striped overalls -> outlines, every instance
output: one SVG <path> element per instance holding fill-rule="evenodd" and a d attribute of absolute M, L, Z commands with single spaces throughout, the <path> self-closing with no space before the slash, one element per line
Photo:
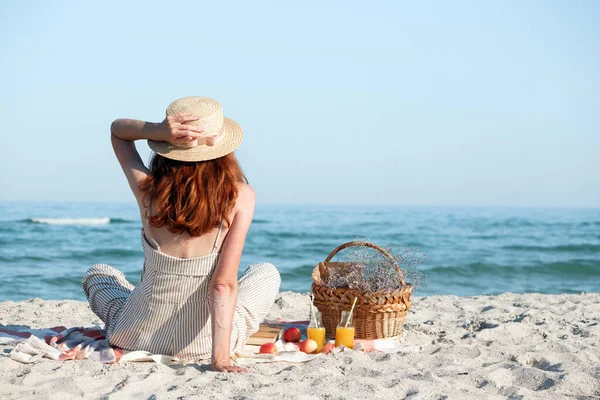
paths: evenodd
<path fill-rule="evenodd" d="M 211 319 L 209 304 L 209 284 L 219 257 L 216 247 L 221 230 L 221 226 L 212 252 L 205 256 L 190 258 L 178 258 L 162 253 L 157 243 L 152 247 L 142 229 L 142 243 L 145 259 L 141 282 L 135 287 L 126 280 L 123 273 L 106 264 L 95 264 L 85 274 L 82 285 L 92 311 L 105 323 L 110 344 L 128 350 L 144 350 L 152 353 L 169 355 L 184 359 L 206 359 L 211 357 L 212 342 Z M 270 310 L 279 291 L 280 279 L 278 271 L 272 264 L 260 263 L 249 267 L 239 280 L 238 295 L 233 322 L 231 338 L 231 352 L 241 350 L 251 335 L 258 330 L 260 324 Z"/>

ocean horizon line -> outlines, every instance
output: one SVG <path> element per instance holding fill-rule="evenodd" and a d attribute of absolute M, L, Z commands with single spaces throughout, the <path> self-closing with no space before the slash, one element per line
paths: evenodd
<path fill-rule="evenodd" d="M 438 209 L 472 209 L 476 210 L 491 209 L 495 210 L 502 209 L 517 210 L 521 209 L 526 210 L 534 209 L 541 210 L 600 210 L 600 205 L 595 206 L 591 205 L 576 206 L 562 205 L 530 205 L 502 204 L 480 205 L 475 204 L 471 205 L 467 204 L 407 204 L 377 203 L 370 204 L 368 203 L 291 203 L 279 202 L 257 202 L 257 207 L 320 207 L 343 208 L 362 208 L 366 207 L 377 208 Z M 36 199 L 22 200 L 6 200 L 0 199 L 0 205 L 7 204 L 43 204 L 47 205 L 56 204 L 97 204 L 130 205 L 135 204 L 134 199 L 128 200 L 40 200 Z"/>

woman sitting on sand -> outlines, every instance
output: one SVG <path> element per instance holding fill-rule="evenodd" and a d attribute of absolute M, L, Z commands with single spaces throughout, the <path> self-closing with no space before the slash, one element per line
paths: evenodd
<path fill-rule="evenodd" d="M 95 264 L 85 274 L 82 285 L 92 310 L 106 325 L 107 334 L 111 344 L 121 348 L 175 356 L 182 359 L 212 359 L 212 367 L 221 371 L 243 371 L 230 365 L 230 353 L 242 348 L 269 311 L 279 290 L 280 276 L 273 264 L 262 263 L 250 266 L 238 282 L 238 268 L 245 241 L 254 213 L 255 195 L 242 172 L 233 152 L 242 142 L 242 131 L 238 124 L 222 115 L 221 104 L 211 99 L 200 97 L 188 97 L 176 101 L 168 107 L 166 119 L 160 124 L 119 118 L 110 126 L 113 147 L 138 204 L 143 226 L 141 238 L 145 258 L 141 282 L 135 287 L 129 283 L 121 272 L 106 264 Z M 144 165 L 135 147 L 134 140 L 147 140 L 154 154 L 149 171 Z"/>

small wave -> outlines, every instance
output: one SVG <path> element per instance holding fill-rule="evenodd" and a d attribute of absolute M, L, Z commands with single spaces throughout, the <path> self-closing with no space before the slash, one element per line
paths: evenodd
<path fill-rule="evenodd" d="M 87 262 L 103 262 L 106 258 L 129 259 L 133 259 L 143 257 L 143 252 L 141 248 L 98 248 L 87 251 L 78 250 L 80 251 L 65 252 L 56 258 L 63 260 L 84 260 Z"/>
<path fill-rule="evenodd" d="M 30 255 L 7 255 L 0 254 L 0 262 L 14 263 L 29 262 L 29 261 L 36 262 L 43 262 L 52 261 L 52 258 L 42 256 Z"/>
<path fill-rule="evenodd" d="M 306 238 L 310 238 L 311 234 L 307 233 L 303 234 L 299 232 L 277 231 L 265 231 L 264 236 L 269 238 L 276 239 L 287 239 Z"/>
<path fill-rule="evenodd" d="M 586 221 L 588 222 L 583 222 L 579 224 L 582 226 L 600 226 L 600 221 Z"/>
<path fill-rule="evenodd" d="M 521 218 L 510 218 L 502 220 L 493 222 L 489 226 L 494 228 L 501 227 L 517 228 L 524 227 L 532 227 L 538 225 L 530 220 L 528 220 Z"/>
<path fill-rule="evenodd" d="M 533 265 L 506 265 L 479 263 L 472 263 L 461 266 L 437 266 L 423 269 L 424 273 L 430 276 L 445 277 L 451 276 L 460 277 L 471 277 L 476 276 L 485 277 L 489 279 L 493 277 L 512 277 L 517 278 L 525 276 L 540 275 L 547 277 L 552 277 L 563 278 L 566 276 L 572 277 L 576 276 L 581 277 L 596 277 L 600 272 L 600 263 L 595 261 L 577 260 L 563 262 L 541 263 Z"/>
<path fill-rule="evenodd" d="M 36 224 L 59 225 L 105 225 L 111 223 L 111 219 L 107 217 L 101 218 L 31 218 L 26 221 Z"/>
<path fill-rule="evenodd" d="M 503 236 L 491 234 L 487 235 L 483 234 L 480 234 L 476 235 L 469 235 L 465 238 L 472 239 L 491 240 L 495 240 L 503 237 Z"/>
<path fill-rule="evenodd" d="M 122 224 L 131 223 L 135 223 L 136 221 L 129 220 L 121 218 L 110 218 L 110 223 L 113 224 Z"/>
<path fill-rule="evenodd" d="M 80 254 L 92 258 L 96 258 L 101 259 L 105 257 L 130 258 L 128 257 L 143 257 L 143 252 L 141 248 L 134 248 L 129 249 L 123 248 L 113 248 L 95 249 L 89 252 L 85 252 Z"/>

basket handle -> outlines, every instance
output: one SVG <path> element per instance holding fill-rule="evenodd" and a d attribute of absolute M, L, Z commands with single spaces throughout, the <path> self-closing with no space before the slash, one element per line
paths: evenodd
<path fill-rule="evenodd" d="M 356 241 L 351 241 L 353 242 L 348 242 L 339 246 L 332 251 L 326 258 L 325 262 L 329 262 L 338 252 L 346 248 L 351 247 L 358 247 L 363 246 L 372 248 L 378 251 L 391 261 L 397 272 L 402 273 L 402 271 L 397 263 L 393 257 L 384 249 L 374 244 L 368 242 Z"/>

